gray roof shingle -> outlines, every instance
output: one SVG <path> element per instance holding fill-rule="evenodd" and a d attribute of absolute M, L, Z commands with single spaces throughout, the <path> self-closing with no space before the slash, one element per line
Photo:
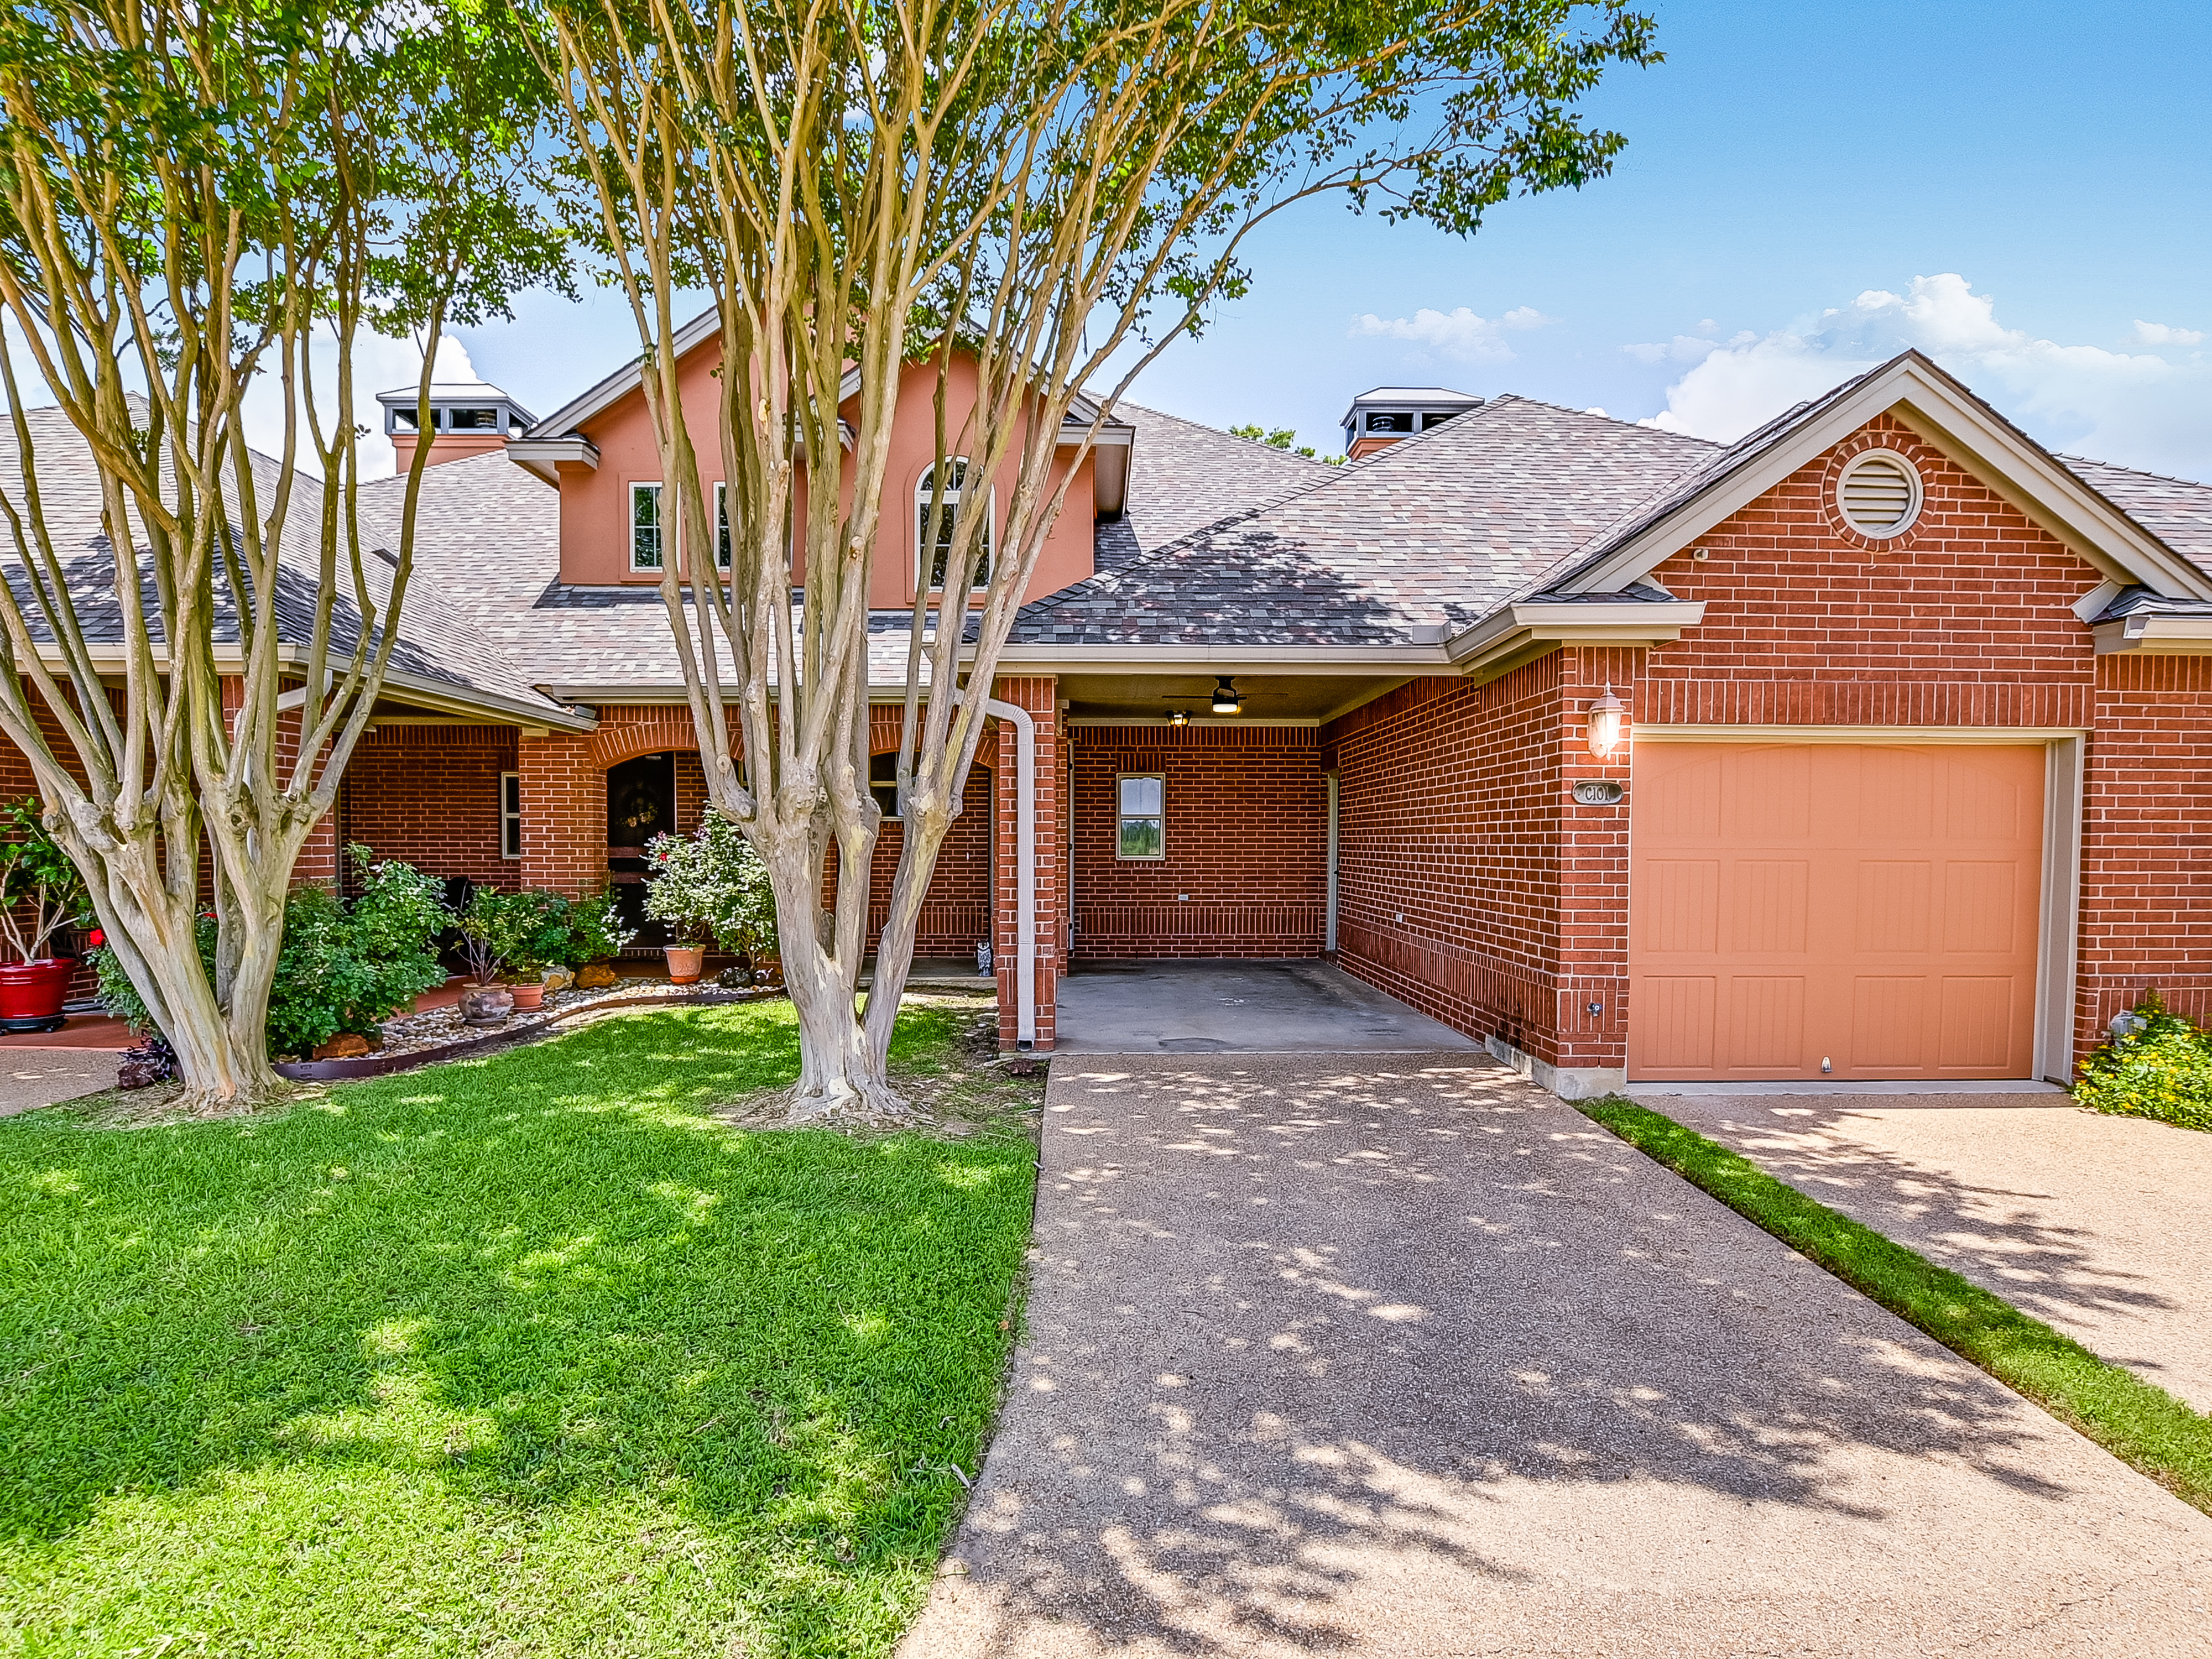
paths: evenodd
<path fill-rule="evenodd" d="M 2212 485 L 2141 471 L 2084 458 L 2060 456 L 2060 463 L 2141 526 L 2207 574 L 2212 577 Z"/>

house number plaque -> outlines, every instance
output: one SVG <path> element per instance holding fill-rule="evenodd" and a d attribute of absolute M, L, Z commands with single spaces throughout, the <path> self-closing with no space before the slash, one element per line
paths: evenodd
<path fill-rule="evenodd" d="M 1573 798 L 1578 804 L 1593 805 L 1618 804 L 1623 798 L 1623 787 L 1620 782 L 1607 780 L 1579 781 L 1573 786 Z"/>

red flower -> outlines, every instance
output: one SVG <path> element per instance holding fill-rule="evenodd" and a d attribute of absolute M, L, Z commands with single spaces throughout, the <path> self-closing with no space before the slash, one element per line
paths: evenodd
<path fill-rule="evenodd" d="M 89 948 L 99 948 L 105 945 L 104 930 L 96 928 L 92 930 L 88 938 L 88 945 Z"/>

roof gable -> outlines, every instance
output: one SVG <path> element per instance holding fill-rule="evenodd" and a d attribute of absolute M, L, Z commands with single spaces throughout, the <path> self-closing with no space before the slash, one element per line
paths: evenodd
<path fill-rule="evenodd" d="M 1661 563 L 1880 415 L 1889 413 L 2014 503 L 2117 583 L 2142 585 L 2160 594 L 2212 599 L 2212 572 L 2186 559 L 1931 361 L 1909 351 L 1767 423 L 1728 447 L 1646 502 L 1588 547 L 1550 586 L 1564 595 L 1617 591 L 1646 577 Z"/>

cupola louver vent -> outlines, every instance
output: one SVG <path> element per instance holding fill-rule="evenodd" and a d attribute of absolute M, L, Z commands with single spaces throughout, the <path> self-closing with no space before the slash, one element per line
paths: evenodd
<path fill-rule="evenodd" d="M 1844 470 L 1838 485 L 1838 504 L 1844 520 L 1856 532 L 1875 540 L 1894 538 L 1910 528 L 1918 516 L 1923 502 L 1922 483 L 1917 471 L 1905 457 L 1893 452 L 1876 450 L 1856 458 Z"/>

